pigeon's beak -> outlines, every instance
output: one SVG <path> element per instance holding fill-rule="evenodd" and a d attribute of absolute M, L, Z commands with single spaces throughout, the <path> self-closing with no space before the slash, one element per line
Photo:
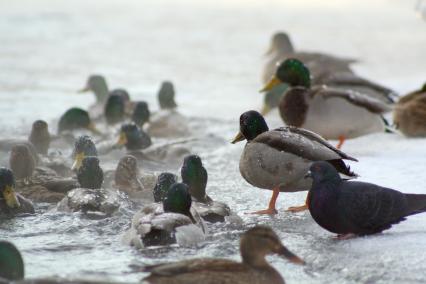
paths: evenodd
<path fill-rule="evenodd" d="M 310 170 L 304 175 L 304 177 L 305 179 L 310 178 L 312 178 L 312 174 Z"/>

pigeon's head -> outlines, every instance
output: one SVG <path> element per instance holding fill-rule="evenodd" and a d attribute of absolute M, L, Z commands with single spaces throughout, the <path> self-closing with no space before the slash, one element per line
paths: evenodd
<path fill-rule="evenodd" d="M 306 176 L 311 177 L 314 181 L 319 183 L 327 181 L 340 180 L 340 177 L 336 169 L 329 163 L 325 161 L 318 161 L 320 162 L 315 162 L 312 164 L 308 173 Z"/>

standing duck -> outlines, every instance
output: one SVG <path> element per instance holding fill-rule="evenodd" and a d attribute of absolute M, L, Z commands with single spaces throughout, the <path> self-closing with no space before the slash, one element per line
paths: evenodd
<path fill-rule="evenodd" d="M 345 239 L 356 236 L 368 235 L 378 233 L 390 228 L 395 224 L 405 220 L 408 216 L 421 213 L 426 212 L 426 194 L 406 194 L 395 190 L 364 182 L 342 180 L 335 168 L 329 163 L 323 161 L 312 163 L 309 174 L 313 180 L 312 186 L 309 192 L 308 203 L 309 210 L 314 220 L 322 227 L 330 232 L 338 234 L 338 238 Z"/>
<path fill-rule="evenodd" d="M 409 137 L 426 137 L 426 82 L 422 88 L 407 95 L 399 99 L 394 109 L 393 118 L 395 124 L 398 129 L 405 135 Z"/>
<path fill-rule="evenodd" d="M 13 172 L 9 169 L 2 167 L 4 168 L 0 168 L 0 215 L 13 215 L 21 213 L 34 213 L 34 207 L 32 202 L 15 192 L 15 180 Z"/>
<path fill-rule="evenodd" d="M 345 90 L 330 88 L 326 86 L 315 86 L 311 87 L 311 82 L 309 69 L 300 61 L 296 59 L 286 59 L 278 68 L 275 76 L 271 81 L 263 90 L 269 90 L 277 84 L 284 82 L 290 85 L 280 100 L 279 107 L 280 114 L 284 122 L 289 125 L 307 129 L 315 132 L 327 139 L 334 139 L 339 140 L 339 144 L 337 148 L 341 147 L 345 139 L 354 138 L 376 132 L 385 132 L 386 126 L 382 115 L 390 109 L 388 105 L 378 100 L 350 90 Z"/>
<path fill-rule="evenodd" d="M 181 170 L 182 182 L 188 185 L 190 194 L 193 200 L 193 205 L 197 210 L 202 218 L 206 221 L 214 223 L 217 222 L 225 222 L 225 217 L 231 215 L 231 210 L 225 203 L 213 201 L 206 193 L 206 188 L 208 176 L 207 172 L 203 165 L 200 157 L 196 155 L 189 155 L 184 158 L 184 162 Z"/>
<path fill-rule="evenodd" d="M 207 284 L 226 283 L 241 284 L 245 283 L 258 284 L 268 283 L 279 284 L 284 284 L 285 282 L 279 272 L 269 264 L 265 258 L 267 255 L 276 254 L 281 256 L 296 264 L 304 264 L 304 261 L 287 249 L 281 242 L 279 238 L 271 228 L 259 225 L 248 230 L 241 236 L 240 243 L 241 262 L 224 259 L 204 258 L 180 261 L 178 262 L 153 265 L 144 267 L 142 270 L 151 274 L 143 280 L 148 283 L 153 284 L 195 284 L 202 283 Z"/>
<path fill-rule="evenodd" d="M 236 143 L 243 140 L 247 140 L 247 143 L 242 153 L 239 166 L 241 174 L 247 182 L 259 188 L 273 190 L 273 194 L 269 203 L 269 209 L 253 212 L 259 214 L 276 214 L 275 204 L 280 192 L 292 192 L 308 190 L 311 185 L 311 180 L 303 178 L 309 169 L 312 162 L 325 160 L 333 164 L 337 171 L 347 176 L 352 177 L 356 176 L 342 160 L 347 160 L 358 161 L 334 147 L 321 137 L 313 132 L 303 129 L 289 126 L 271 130 L 270 131 L 262 115 L 256 111 L 251 110 L 244 113 L 240 116 L 240 132 L 231 143 Z M 295 212 L 307 209 L 307 204 L 299 207 L 290 207 L 289 210 Z"/>

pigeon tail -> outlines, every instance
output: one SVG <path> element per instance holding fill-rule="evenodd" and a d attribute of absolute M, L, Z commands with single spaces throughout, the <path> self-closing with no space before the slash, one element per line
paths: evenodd
<path fill-rule="evenodd" d="M 407 202 L 407 211 L 408 211 L 406 216 L 417 214 L 421 213 L 426 212 L 426 194 L 405 194 L 405 195 Z"/>

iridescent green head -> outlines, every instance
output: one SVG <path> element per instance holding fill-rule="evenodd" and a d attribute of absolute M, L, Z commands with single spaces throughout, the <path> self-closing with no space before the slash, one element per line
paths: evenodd
<path fill-rule="evenodd" d="M 265 120 L 261 114 L 255 110 L 251 110 L 244 113 L 240 116 L 240 131 L 237 135 L 232 142 L 233 144 L 245 139 L 249 142 L 254 139 L 259 135 L 269 130 Z"/>
<path fill-rule="evenodd" d="M 208 177 L 207 171 L 203 166 L 201 159 L 198 155 L 189 155 L 184 158 L 184 162 L 181 170 L 182 182 L 188 185 L 191 196 L 197 200 L 201 202 L 205 202 L 207 198 L 206 195 L 206 188 Z"/>
<path fill-rule="evenodd" d="M 96 147 L 90 136 L 84 135 L 80 136 L 79 136 L 75 143 L 74 148 L 72 153 L 72 157 L 74 161 L 73 163 L 72 170 L 77 170 L 81 167 L 83 159 L 86 157 L 91 156 L 96 156 L 98 155 Z"/>
<path fill-rule="evenodd" d="M 147 102 L 141 101 L 136 103 L 132 116 L 132 121 L 137 125 L 142 128 L 145 123 L 149 122 L 150 117 L 150 113 Z"/>
<path fill-rule="evenodd" d="M 3 278 L 11 281 L 22 280 L 24 277 L 24 264 L 23 259 L 19 251 L 12 243 L 5 241 L 0 241 L 0 280 Z"/>
<path fill-rule="evenodd" d="M 171 173 L 165 172 L 166 173 L 161 173 L 158 177 L 156 184 L 153 191 L 154 199 L 155 202 L 162 202 L 165 198 L 170 188 L 173 184 L 177 183 L 177 176 Z"/>
<path fill-rule="evenodd" d="M 88 112 L 80 108 L 71 108 L 64 113 L 61 117 L 58 124 L 58 133 L 62 133 L 64 131 L 70 131 L 78 129 L 87 129 L 99 135 L 99 132 L 91 121 Z"/>
<path fill-rule="evenodd" d="M 278 67 L 274 76 L 266 85 L 261 91 L 268 91 L 279 84 L 286 83 L 292 87 L 297 86 L 302 86 L 310 89 L 311 82 L 309 69 L 298 59 L 289 58 L 282 62 Z"/>
<path fill-rule="evenodd" d="M 122 125 L 120 133 L 119 139 L 114 147 L 125 146 L 127 150 L 140 150 L 149 147 L 152 143 L 150 136 L 135 124 L 133 123 L 127 123 Z"/>
<path fill-rule="evenodd" d="M 101 188 L 103 181 L 103 171 L 99 164 L 99 159 L 96 157 L 85 157 L 82 162 L 82 166 L 79 169 L 77 173 L 77 178 L 79 183 L 82 188 L 97 189 Z"/>
<path fill-rule="evenodd" d="M 98 102 L 105 102 L 105 101 L 108 97 L 108 87 L 106 81 L 104 77 L 100 75 L 90 75 L 88 79 L 86 85 L 80 92 L 84 92 L 91 91 L 95 94 L 97 101 Z"/>
<path fill-rule="evenodd" d="M 175 96 L 175 92 L 173 84 L 169 81 L 164 81 L 162 84 L 158 93 L 158 97 L 159 103 L 161 109 L 173 109 L 177 107 L 177 103 L 176 105 L 174 98 Z"/>
<path fill-rule="evenodd" d="M 122 96 L 117 94 L 116 94 L 112 93 L 108 98 L 107 103 L 106 101 L 104 112 L 105 118 L 108 124 L 115 124 L 120 122 L 124 120 L 125 114 L 125 102 Z"/>
<path fill-rule="evenodd" d="M 163 208 L 165 212 L 179 213 L 185 215 L 191 215 L 190 210 L 192 202 L 191 197 L 189 193 L 189 189 L 187 185 L 182 183 L 176 183 L 171 186 L 167 193 L 166 197 L 163 201 Z"/>

